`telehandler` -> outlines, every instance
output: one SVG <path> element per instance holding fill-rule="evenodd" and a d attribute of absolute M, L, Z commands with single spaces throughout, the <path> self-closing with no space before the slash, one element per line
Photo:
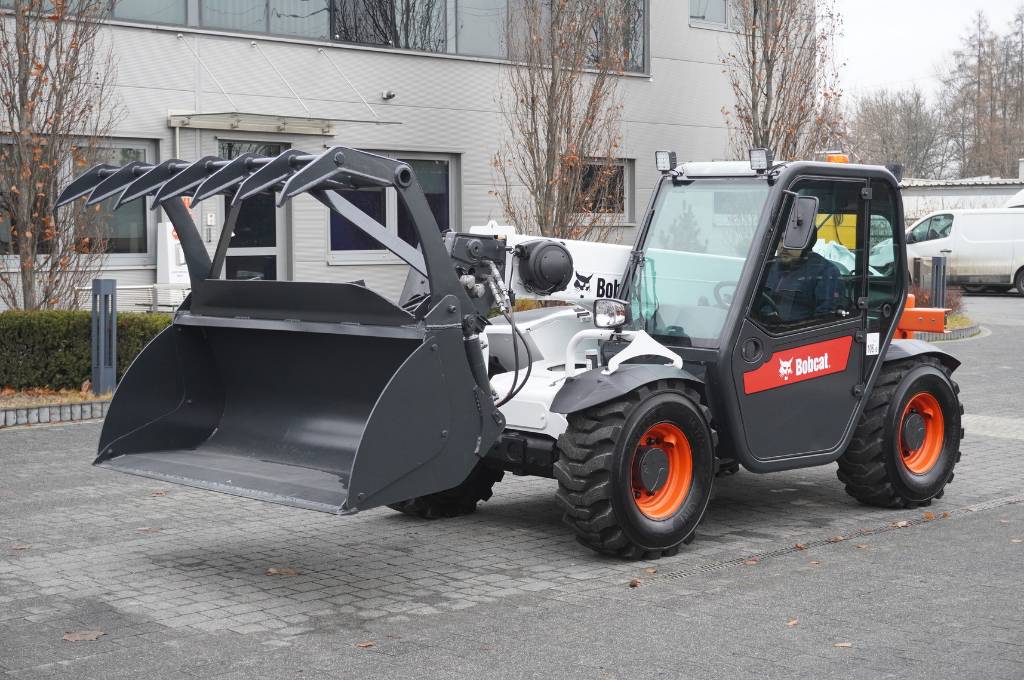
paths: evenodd
<path fill-rule="evenodd" d="M 944 310 L 914 308 L 909 292 L 898 181 L 883 167 L 821 162 L 774 162 L 768 150 L 752 149 L 749 161 L 676 164 L 674 154 L 658 152 L 660 177 L 631 246 L 541 238 L 492 223 L 466 232 L 441 231 L 415 175 L 406 163 L 351 148 L 333 147 L 315 155 L 292 149 L 278 156 L 95 166 L 62 191 L 58 206 L 85 196 L 88 204 L 151 198 L 173 222 L 191 278 L 191 292 L 166 328 L 137 356 L 117 388 L 102 429 L 95 465 L 123 472 L 308 509 L 347 514 L 383 505 L 421 517 L 449 517 L 473 511 L 505 473 L 554 477 L 565 520 L 582 543 L 599 552 L 634 559 L 672 555 L 691 540 L 708 506 L 716 476 L 743 468 L 762 473 L 833 463 L 848 493 L 865 504 L 899 508 L 922 506 L 941 496 L 960 457 L 962 407 L 952 375 L 959 361 L 913 336 L 914 330 L 942 330 Z M 276 193 L 279 205 L 305 192 L 405 261 L 410 273 L 400 300 L 389 299 L 359 283 L 224 279 L 224 260 L 244 201 L 265 191 Z M 404 241 L 354 205 L 358 192 L 393 187 L 406 210 L 414 238 Z M 225 224 L 211 258 L 185 204 L 226 194 Z M 512 314 L 513 301 L 527 298 L 565 303 Z"/>

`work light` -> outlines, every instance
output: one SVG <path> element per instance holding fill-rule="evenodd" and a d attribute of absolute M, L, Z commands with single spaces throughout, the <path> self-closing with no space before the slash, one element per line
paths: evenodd
<path fill-rule="evenodd" d="M 674 151 L 660 150 L 656 152 L 656 164 L 659 171 L 666 174 L 676 167 L 676 154 Z"/>
<path fill-rule="evenodd" d="M 765 148 L 751 148 L 749 151 L 749 157 L 751 168 L 758 173 L 767 171 L 771 166 L 774 159 L 771 151 Z"/>

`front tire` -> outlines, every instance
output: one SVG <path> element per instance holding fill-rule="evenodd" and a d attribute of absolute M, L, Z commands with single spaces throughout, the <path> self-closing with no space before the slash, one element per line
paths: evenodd
<path fill-rule="evenodd" d="M 848 494 L 867 505 L 891 508 L 910 508 L 929 505 L 933 499 L 941 497 L 954 476 L 954 468 L 960 457 L 960 442 L 963 436 L 961 421 L 963 407 L 958 397 L 959 387 L 951 377 L 951 371 L 934 358 L 925 356 L 884 365 L 849 447 L 838 460 L 838 475 Z"/>
<path fill-rule="evenodd" d="M 432 494 L 414 498 L 388 505 L 388 507 L 401 513 L 426 519 L 449 518 L 473 513 L 477 508 L 478 503 L 489 499 L 493 496 L 492 487 L 503 478 L 504 471 L 479 462 L 464 481 L 456 487 Z"/>
<path fill-rule="evenodd" d="M 661 381 L 634 390 L 625 396 L 569 416 L 569 429 L 558 439 L 559 458 L 553 470 L 560 486 L 556 497 L 564 509 L 564 520 L 575 532 L 580 543 L 598 552 L 628 559 L 650 559 L 677 554 L 682 544 L 690 542 L 708 507 L 714 478 L 714 435 L 697 394 L 680 382 Z"/>

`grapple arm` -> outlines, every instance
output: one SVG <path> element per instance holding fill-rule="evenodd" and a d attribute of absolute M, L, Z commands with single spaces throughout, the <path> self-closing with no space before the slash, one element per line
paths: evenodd
<path fill-rule="evenodd" d="M 346 513 L 444 490 L 460 483 L 497 440 L 504 422 L 494 403 L 477 337 L 493 299 L 480 293 L 479 276 L 493 276 L 490 261 L 504 266 L 504 241 L 493 238 L 443 238 L 415 175 L 407 163 L 346 147 L 334 147 L 314 155 L 292 149 L 272 158 L 245 154 L 230 160 L 210 156 L 191 163 L 173 159 L 158 164 L 98 165 L 74 181 L 58 196 L 58 207 L 82 197 L 90 204 L 113 198 L 116 205 L 152 196 L 177 230 L 193 289 L 170 326 L 145 348 L 119 383 L 101 434 L 97 465 L 143 476 L 312 509 Z M 424 284 L 407 304 L 398 305 L 360 284 L 219 279 L 243 201 L 261 193 L 276 193 L 279 204 L 305 192 L 401 258 Z M 340 191 L 392 187 L 404 204 L 418 238 L 413 248 L 345 198 Z M 229 206 L 212 262 L 182 198 L 190 195 L 196 201 L 218 195 L 229 196 Z"/>

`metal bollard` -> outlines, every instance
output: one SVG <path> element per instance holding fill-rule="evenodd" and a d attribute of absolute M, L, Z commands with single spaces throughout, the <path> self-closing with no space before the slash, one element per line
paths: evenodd
<path fill-rule="evenodd" d="M 922 258 L 916 257 L 912 259 L 911 273 L 912 271 L 911 277 L 912 283 L 918 286 L 923 286 L 923 265 Z"/>
<path fill-rule="evenodd" d="M 93 279 L 92 285 L 91 340 L 92 362 L 92 391 L 98 395 L 112 392 L 116 384 L 117 351 L 117 340 L 116 279 Z"/>
<path fill-rule="evenodd" d="M 947 283 L 946 256 L 932 256 L 931 305 L 937 308 L 945 307 Z"/>

